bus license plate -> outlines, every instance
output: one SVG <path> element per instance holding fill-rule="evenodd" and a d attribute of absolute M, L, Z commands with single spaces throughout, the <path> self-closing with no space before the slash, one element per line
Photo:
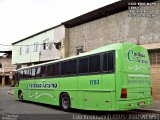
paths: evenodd
<path fill-rule="evenodd" d="M 142 106 L 144 105 L 144 102 L 139 102 L 139 105 Z"/>

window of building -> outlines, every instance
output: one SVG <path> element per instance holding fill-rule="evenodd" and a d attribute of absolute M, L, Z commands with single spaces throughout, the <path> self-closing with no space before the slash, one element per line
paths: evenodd
<path fill-rule="evenodd" d="M 77 53 L 78 56 L 79 54 L 84 52 L 83 48 L 84 50 L 84 46 L 78 46 L 80 47 L 76 47 Z"/>
<path fill-rule="evenodd" d="M 89 59 L 89 72 L 99 72 L 100 70 L 100 55 L 96 55 L 94 56 L 90 56 Z"/>
<path fill-rule="evenodd" d="M 20 55 L 22 55 L 22 47 L 20 47 Z"/>
<path fill-rule="evenodd" d="M 150 63 L 152 65 L 160 65 L 160 50 L 151 50 L 153 51 L 148 51 L 149 55 Z"/>
<path fill-rule="evenodd" d="M 70 75 L 72 75 L 76 74 L 77 68 L 77 60 L 70 60 L 69 63 L 69 68 L 68 66 L 69 70 L 68 71 Z"/>
<path fill-rule="evenodd" d="M 88 58 L 81 58 L 79 61 L 79 73 L 81 74 L 89 72 L 88 71 Z"/>
<path fill-rule="evenodd" d="M 49 39 L 45 39 L 43 42 L 43 48 L 44 50 L 49 49 Z"/>
<path fill-rule="evenodd" d="M 61 65 L 61 75 L 67 75 L 68 73 L 68 61 L 64 62 L 62 62 Z"/>
<path fill-rule="evenodd" d="M 38 50 L 38 42 L 34 43 L 34 51 L 37 52 Z"/>
<path fill-rule="evenodd" d="M 27 55 L 29 52 L 29 46 L 27 45 L 25 50 Z"/>

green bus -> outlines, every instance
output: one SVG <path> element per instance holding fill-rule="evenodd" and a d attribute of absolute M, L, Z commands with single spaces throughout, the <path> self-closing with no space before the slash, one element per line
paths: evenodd
<path fill-rule="evenodd" d="M 30 101 L 58 106 L 65 111 L 69 111 L 71 107 L 72 108 L 80 109 L 85 110 L 100 110 L 105 111 L 128 110 L 150 106 L 152 103 L 152 94 L 151 85 L 150 68 L 150 64 L 147 50 L 141 46 L 131 43 L 117 43 L 98 48 L 94 50 L 72 57 L 67 58 L 44 63 L 36 65 L 18 69 L 15 74 L 16 76 L 17 82 L 14 89 L 14 94 L 16 99 Z"/>

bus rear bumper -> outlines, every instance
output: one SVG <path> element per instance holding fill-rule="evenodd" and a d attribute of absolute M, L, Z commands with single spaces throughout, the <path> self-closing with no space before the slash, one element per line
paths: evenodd
<path fill-rule="evenodd" d="M 130 110 L 140 108 L 144 108 L 148 107 L 152 105 L 153 99 L 151 98 L 142 98 L 144 99 L 132 100 L 125 100 L 117 101 L 116 104 L 116 109 L 119 110 Z"/>

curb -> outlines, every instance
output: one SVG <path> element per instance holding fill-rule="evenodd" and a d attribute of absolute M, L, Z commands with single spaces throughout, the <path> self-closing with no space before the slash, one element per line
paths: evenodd
<path fill-rule="evenodd" d="M 141 108 L 143 109 L 136 109 L 136 111 L 140 111 L 149 112 L 159 112 L 160 114 L 160 110 L 158 109 L 151 109 L 153 108 L 149 109 L 145 109 Z"/>
<path fill-rule="evenodd" d="M 15 94 L 9 91 L 8 92 L 9 95 L 13 95 Z"/>

